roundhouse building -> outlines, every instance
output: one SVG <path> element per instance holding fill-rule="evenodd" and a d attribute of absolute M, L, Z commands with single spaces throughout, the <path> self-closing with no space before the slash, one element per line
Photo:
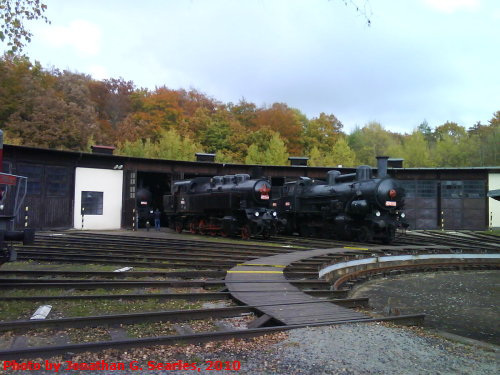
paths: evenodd
<path fill-rule="evenodd" d="M 275 187 L 302 176 L 324 180 L 327 170 L 336 169 L 343 173 L 352 173 L 354 168 L 333 168 L 307 167 L 307 158 L 291 157 L 291 166 L 255 166 L 213 163 L 214 154 L 196 154 L 199 161 L 193 162 L 138 158 L 113 155 L 113 147 L 93 146 L 93 153 L 53 150 L 20 146 L 4 145 L 3 171 L 29 177 L 24 215 L 17 220 L 16 227 L 29 226 L 40 230 L 73 228 L 82 229 L 109 229 L 132 228 L 137 225 L 137 214 L 146 203 L 149 209 L 162 208 L 162 196 L 169 192 L 173 180 L 202 176 L 227 175 L 246 173 L 256 176 L 267 176 Z M 486 196 L 489 190 L 500 189 L 500 167 L 460 168 L 403 168 L 403 159 L 389 159 L 389 174 L 401 180 L 407 192 L 406 213 L 411 229 L 461 229 L 484 230 L 490 227 L 500 228 L 500 202 Z M 141 193 L 144 189 L 150 192 L 149 201 L 144 201 Z"/>

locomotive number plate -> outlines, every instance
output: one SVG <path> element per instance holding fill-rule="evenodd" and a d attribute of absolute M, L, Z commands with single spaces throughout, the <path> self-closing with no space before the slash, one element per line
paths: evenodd
<path fill-rule="evenodd" d="M 261 194 L 261 199 L 264 200 L 269 200 L 269 195 L 265 194 Z"/>
<path fill-rule="evenodd" d="M 396 207 L 397 205 L 396 201 L 386 201 L 385 205 L 387 206 L 391 206 Z"/>

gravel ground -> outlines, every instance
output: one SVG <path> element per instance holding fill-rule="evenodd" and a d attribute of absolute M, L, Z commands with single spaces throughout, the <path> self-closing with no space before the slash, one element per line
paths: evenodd
<path fill-rule="evenodd" d="M 190 345 L 176 348 L 173 352 L 169 347 L 149 351 L 144 349 L 139 351 L 92 354 L 72 359 L 79 362 L 87 362 L 99 360 L 122 362 L 128 367 L 131 361 L 141 361 L 142 371 L 59 371 L 58 374 L 167 374 L 193 374 L 199 371 L 182 371 L 148 370 L 147 361 L 164 362 L 175 362 L 179 360 L 190 363 L 197 362 L 202 369 L 199 373 L 209 374 L 220 373 L 261 374 L 414 374 L 499 374 L 499 348 L 487 350 L 474 346 L 468 346 L 452 342 L 430 334 L 419 328 L 404 328 L 391 326 L 386 324 L 371 323 L 363 324 L 321 327 L 296 330 L 256 339 L 245 342 L 211 343 L 200 346 Z M 241 361 L 241 371 L 205 371 L 205 360 L 220 361 Z M 39 371 L 12 371 L 6 370 L 5 373 L 16 374 L 46 374 L 55 372 Z M 54 361 L 65 363 L 60 358 Z"/>
<path fill-rule="evenodd" d="M 497 269 L 487 271 L 461 271 L 409 274 L 392 277 L 376 279 L 360 284 L 350 296 L 352 298 L 369 297 L 371 306 L 378 314 L 383 314 L 387 307 L 389 300 L 392 308 L 398 308 L 402 314 L 426 313 L 425 326 L 435 328 L 474 339 L 489 342 L 500 346 L 500 307 L 498 303 L 500 280 L 500 273 Z"/>

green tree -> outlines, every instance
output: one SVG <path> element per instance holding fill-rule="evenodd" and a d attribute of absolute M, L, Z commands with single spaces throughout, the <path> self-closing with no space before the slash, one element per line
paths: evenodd
<path fill-rule="evenodd" d="M 474 145 L 470 147 L 473 149 L 472 157 L 474 161 L 474 165 L 485 166 L 498 166 L 500 163 L 499 147 L 500 141 L 500 111 L 497 111 L 489 122 L 489 125 L 483 125 L 479 122 L 469 129 L 468 133 L 471 141 Z"/>
<path fill-rule="evenodd" d="M 21 52 L 26 43 L 31 41 L 32 35 L 25 26 L 25 22 L 40 19 L 48 23 L 50 23 L 46 16 L 42 13 L 46 12 L 47 6 L 39 0 L 0 0 L 0 42 L 7 42 L 7 52 L 12 53 L 16 53 Z"/>
<path fill-rule="evenodd" d="M 368 165 L 374 165 L 376 156 L 390 155 L 390 152 L 398 152 L 402 136 L 385 130 L 380 123 L 375 122 L 371 122 L 362 128 L 357 127 L 348 137 L 348 141 L 349 145 L 356 155 L 359 162 Z"/>
<path fill-rule="evenodd" d="M 335 167 L 339 165 L 352 167 L 356 165 L 356 156 L 352 149 L 349 146 L 345 138 L 346 137 L 340 137 L 330 150 L 323 152 L 318 149 L 318 147 L 314 146 L 309 155 L 309 166 L 333 166 Z"/>
<path fill-rule="evenodd" d="M 141 138 L 134 141 L 126 141 L 117 148 L 117 153 L 123 155 L 138 157 L 156 158 L 170 160 L 176 160 L 195 161 L 195 152 L 203 152 L 201 145 L 193 141 L 188 137 L 181 137 L 174 129 L 161 131 L 159 139 L 155 142 L 148 138 L 143 141 Z"/>
<path fill-rule="evenodd" d="M 253 143 L 249 146 L 247 155 L 245 159 L 246 164 L 275 165 L 286 165 L 289 157 L 286 146 L 278 133 L 274 132 L 268 141 Z"/>
<path fill-rule="evenodd" d="M 430 150 L 429 145 L 426 140 L 425 136 L 420 129 L 416 129 L 412 134 L 405 137 L 403 141 L 402 155 L 406 167 L 430 167 L 434 166 Z"/>

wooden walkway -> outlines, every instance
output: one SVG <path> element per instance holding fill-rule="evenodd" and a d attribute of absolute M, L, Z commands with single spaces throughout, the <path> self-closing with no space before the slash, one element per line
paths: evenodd
<path fill-rule="evenodd" d="M 323 255 L 339 253 L 344 253 L 350 250 L 343 248 L 323 249 L 300 251 L 256 259 L 237 266 L 228 271 L 225 281 L 228 289 L 234 298 L 248 305 L 259 306 L 258 309 L 264 313 L 260 321 L 253 325 L 254 327 L 261 325 L 272 318 L 286 325 L 319 323 L 371 319 L 371 317 L 353 310 L 339 306 L 329 302 L 323 302 L 319 299 L 306 294 L 289 283 L 283 273 L 285 267 L 292 263 L 300 260 Z"/>

